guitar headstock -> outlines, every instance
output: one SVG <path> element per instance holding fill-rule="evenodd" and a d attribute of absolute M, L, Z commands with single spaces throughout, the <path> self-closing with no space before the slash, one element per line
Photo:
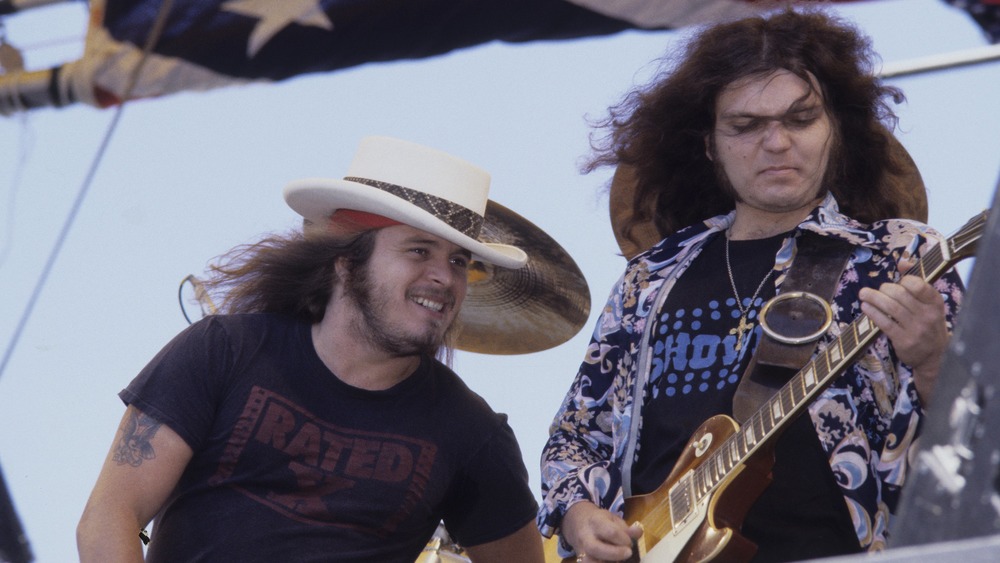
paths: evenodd
<path fill-rule="evenodd" d="M 982 238 L 989 215 L 989 210 L 985 210 L 970 219 L 965 225 L 949 237 L 948 243 L 951 256 L 954 262 L 974 255 L 980 239 Z"/>

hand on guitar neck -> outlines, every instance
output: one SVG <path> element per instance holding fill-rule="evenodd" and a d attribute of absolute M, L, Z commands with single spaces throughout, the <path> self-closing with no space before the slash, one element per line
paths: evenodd
<path fill-rule="evenodd" d="M 585 500 L 570 507 L 563 520 L 562 530 L 567 542 L 571 544 L 579 554 L 586 554 L 586 558 L 576 560 L 594 561 L 632 561 L 636 541 L 642 536 L 642 527 L 638 524 L 628 525 L 622 518 Z"/>
<path fill-rule="evenodd" d="M 915 275 L 906 275 L 898 283 L 882 285 L 877 292 L 871 288 L 860 289 L 861 309 L 890 340 L 900 360 L 912 368 L 918 393 L 925 406 L 929 404 L 931 396 L 949 339 L 945 316 L 946 309 L 943 297 L 927 280 Z"/>

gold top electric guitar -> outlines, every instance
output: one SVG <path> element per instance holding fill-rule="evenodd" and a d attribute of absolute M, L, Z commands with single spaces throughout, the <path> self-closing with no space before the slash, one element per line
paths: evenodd
<path fill-rule="evenodd" d="M 778 436 L 881 332 L 868 317 L 862 315 L 844 330 L 828 347 L 818 354 L 757 410 L 742 427 L 728 415 L 717 415 L 704 422 L 692 436 L 666 480 L 655 492 L 625 499 L 624 516 L 627 523 L 640 523 L 644 531 L 629 562 L 660 563 L 719 561 L 733 562 L 748 561 L 756 551 L 756 546 L 738 533 L 746 513 L 770 482 L 770 472 L 774 461 L 773 448 Z M 974 254 L 976 244 L 982 236 L 988 213 L 983 211 L 946 240 L 928 251 L 908 273 L 932 282 L 957 262 Z M 547 558 L 555 554 L 556 535 L 546 545 Z M 549 561 L 559 561 L 557 555 Z"/>

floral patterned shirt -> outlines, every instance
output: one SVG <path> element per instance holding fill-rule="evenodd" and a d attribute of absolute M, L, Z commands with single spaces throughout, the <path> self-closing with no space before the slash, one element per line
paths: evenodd
<path fill-rule="evenodd" d="M 585 499 L 621 515 L 639 442 L 640 414 L 635 411 L 649 391 L 650 350 L 658 333 L 657 315 L 672 287 L 699 253 L 706 241 L 732 224 L 734 212 L 683 229 L 630 260 L 598 320 L 583 363 L 552 424 L 541 462 L 542 502 L 536 522 L 546 538 L 556 532 L 568 507 Z M 862 549 L 884 550 L 889 520 L 907 473 L 907 453 L 916 438 L 923 414 L 910 367 L 900 362 L 887 338 L 881 334 L 850 367 L 837 377 L 807 409 L 846 503 Z M 892 219 L 865 226 L 841 214 L 831 194 L 784 241 L 776 257 L 774 281 L 778 294 L 794 255 L 797 235 L 805 231 L 842 239 L 855 247 L 833 295 L 834 322 L 817 347 L 821 351 L 860 314 L 859 289 L 898 280 L 912 261 L 943 238 L 938 232 L 916 221 Z M 952 329 L 964 290 L 958 274 L 950 270 L 933 285 L 945 297 L 947 329 Z M 561 541 L 563 555 L 571 554 Z"/>

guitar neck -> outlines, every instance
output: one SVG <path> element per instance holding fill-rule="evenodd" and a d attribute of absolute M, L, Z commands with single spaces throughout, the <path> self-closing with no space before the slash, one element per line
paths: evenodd
<path fill-rule="evenodd" d="M 867 316 L 862 315 L 853 322 L 826 348 L 820 352 L 757 410 L 747 421 L 700 465 L 695 469 L 691 483 L 693 496 L 700 500 L 707 497 L 728 477 L 732 470 L 742 465 L 760 448 L 774 438 L 854 360 L 882 332 Z M 952 241 L 948 240 L 930 249 L 909 272 L 930 282 L 935 280 L 958 259 L 952 259 Z"/>

